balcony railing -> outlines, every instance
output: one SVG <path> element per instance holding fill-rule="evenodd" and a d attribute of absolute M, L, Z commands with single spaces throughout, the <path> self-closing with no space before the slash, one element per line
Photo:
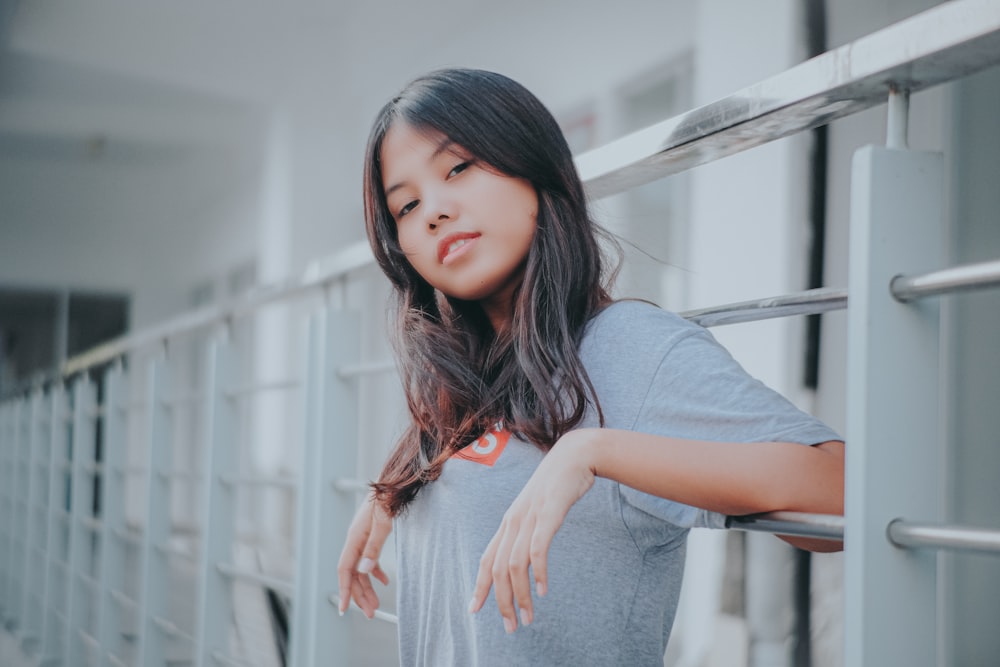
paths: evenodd
<path fill-rule="evenodd" d="M 206 664 L 251 664 L 247 658 L 232 655 L 229 643 L 235 593 L 240 585 L 277 592 L 292 599 L 291 665 L 349 662 L 350 631 L 335 618 L 335 568 L 341 540 L 366 482 L 358 478 L 361 404 L 381 401 L 379 378 L 394 373 L 393 362 L 363 352 L 367 332 L 352 303 L 351 286 L 373 263 L 367 246 L 356 246 L 313 266 L 297 279 L 265 287 L 232 304 L 206 308 L 98 347 L 67 362 L 58 378 L 5 399 L 0 406 L 0 606 L 5 621 L 46 659 L 68 666 L 85 652 L 114 664 L 162 664 L 168 655 Z M 843 46 L 713 103 L 670 119 L 580 156 L 577 162 L 591 197 L 604 197 L 889 101 L 889 143 L 898 150 L 864 149 L 854 169 L 850 284 L 683 313 L 706 327 L 847 308 L 852 346 L 849 355 L 847 518 L 783 513 L 730 519 L 730 528 L 846 540 L 847 664 L 918 664 L 935 650 L 934 613 L 891 620 L 905 625 L 906 647 L 899 646 L 899 632 L 872 633 L 865 624 L 882 613 L 885 598 L 898 605 L 933 606 L 937 574 L 933 559 L 909 557 L 911 550 L 950 549 L 1000 552 L 1000 533 L 944 524 L 926 497 L 941 483 L 931 455 L 937 429 L 937 311 L 927 300 L 951 292 L 1000 286 L 1000 260 L 918 274 L 910 267 L 942 265 L 933 210 L 942 197 L 941 171 L 932 159 L 905 151 L 906 95 L 1000 63 L 1000 3 L 968 0 L 945 4 Z M 310 311 L 296 376 L 262 381 L 253 371 L 253 320 L 272 307 Z M 289 398 L 296 437 L 287 447 L 299 455 L 297 470 L 279 474 L 256 471 L 247 449 L 264 394 Z M 295 525 L 283 562 L 261 562 L 261 550 L 240 550 L 257 539 L 255 493 L 266 493 Z M 193 600 L 183 617 L 169 616 L 179 593 L 166 585 L 179 568 L 194 574 Z M 176 470 L 176 448 L 190 447 L 191 469 Z M 896 467 L 905 430 L 908 468 L 904 475 Z M 900 187 L 913 202 L 900 208 Z M 924 242 L 899 243 L 916 235 Z"/>

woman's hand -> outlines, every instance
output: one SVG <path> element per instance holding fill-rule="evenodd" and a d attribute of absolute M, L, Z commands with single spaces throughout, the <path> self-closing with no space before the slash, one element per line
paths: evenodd
<path fill-rule="evenodd" d="M 373 618 L 375 611 L 379 606 L 379 599 L 372 585 L 371 579 L 372 575 L 384 585 L 388 585 L 389 579 L 378 563 L 379 555 L 387 537 L 392 529 L 392 520 L 370 494 L 358 510 L 348 531 L 345 544 L 338 565 L 339 595 L 339 611 L 341 615 L 346 611 L 352 598 L 369 619 Z"/>
<path fill-rule="evenodd" d="M 528 570 L 531 566 L 538 595 L 543 597 L 547 591 L 547 553 L 552 540 L 570 508 L 593 485 L 595 475 L 587 455 L 594 431 L 578 430 L 565 434 L 547 454 L 505 514 L 501 524 L 482 557 L 469 610 L 473 613 L 481 609 L 492 586 L 508 634 L 516 629 L 519 615 L 523 626 L 533 621 L 533 608 Z M 515 611 L 515 601 L 520 612 Z"/>

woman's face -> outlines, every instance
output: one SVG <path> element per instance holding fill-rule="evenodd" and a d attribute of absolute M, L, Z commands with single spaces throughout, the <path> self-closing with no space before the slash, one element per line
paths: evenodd
<path fill-rule="evenodd" d="M 436 289 L 453 298 L 480 302 L 495 329 L 504 328 L 511 317 L 512 294 L 522 279 L 525 261 L 535 233 L 538 208 L 537 194 L 529 181 L 501 174 L 471 156 L 464 148 L 435 132 L 420 132 L 404 122 L 395 122 L 384 136 L 381 150 L 382 182 L 388 205 L 397 225 L 399 244 L 415 271 Z"/>

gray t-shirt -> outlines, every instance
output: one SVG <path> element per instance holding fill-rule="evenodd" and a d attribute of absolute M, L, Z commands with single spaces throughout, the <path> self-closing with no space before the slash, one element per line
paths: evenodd
<path fill-rule="evenodd" d="M 506 635 L 492 592 L 481 611 L 472 615 L 467 612 L 481 556 L 505 513 L 544 455 L 538 448 L 502 434 L 492 434 L 474 443 L 447 462 L 439 479 L 423 488 L 395 524 L 399 567 L 399 635 L 401 665 L 481 667 L 535 665 L 661 666 L 680 591 L 687 532 L 693 526 L 724 527 L 724 516 L 643 493 L 601 477 L 571 509 L 552 543 L 549 555 L 549 593 L 543 598 L 534 597 L 534 623 Z M 580 354 L 600 401 L 607 427 L 692 439 L 747 442 L 784 441 L 811 444 L 840 439 L 836 433 L 748 375 L 706 330 L 647 303 L 627 301 L 613 304 L 592 320 L 581 343 Z M 598 426 L 596 413 L 591 410 L 580 426 Z"/>

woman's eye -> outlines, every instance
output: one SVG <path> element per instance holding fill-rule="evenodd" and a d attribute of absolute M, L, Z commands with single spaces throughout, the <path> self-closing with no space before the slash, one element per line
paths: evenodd
<path fill-rule="evenodd" d="M 467 161 L 459 164 L 452 169 L 447 176 L 451 177 L 459 174 L 466 170 L 471 164 L 471 161 Z"/>
<path fill-rule="evenodd" d="M 404 216 L 415 208 L 419 202 L 419 200 L 415 200 L 408 203 L 400 209 L 397 214 L 397 218 L 400 218 Z"/>

